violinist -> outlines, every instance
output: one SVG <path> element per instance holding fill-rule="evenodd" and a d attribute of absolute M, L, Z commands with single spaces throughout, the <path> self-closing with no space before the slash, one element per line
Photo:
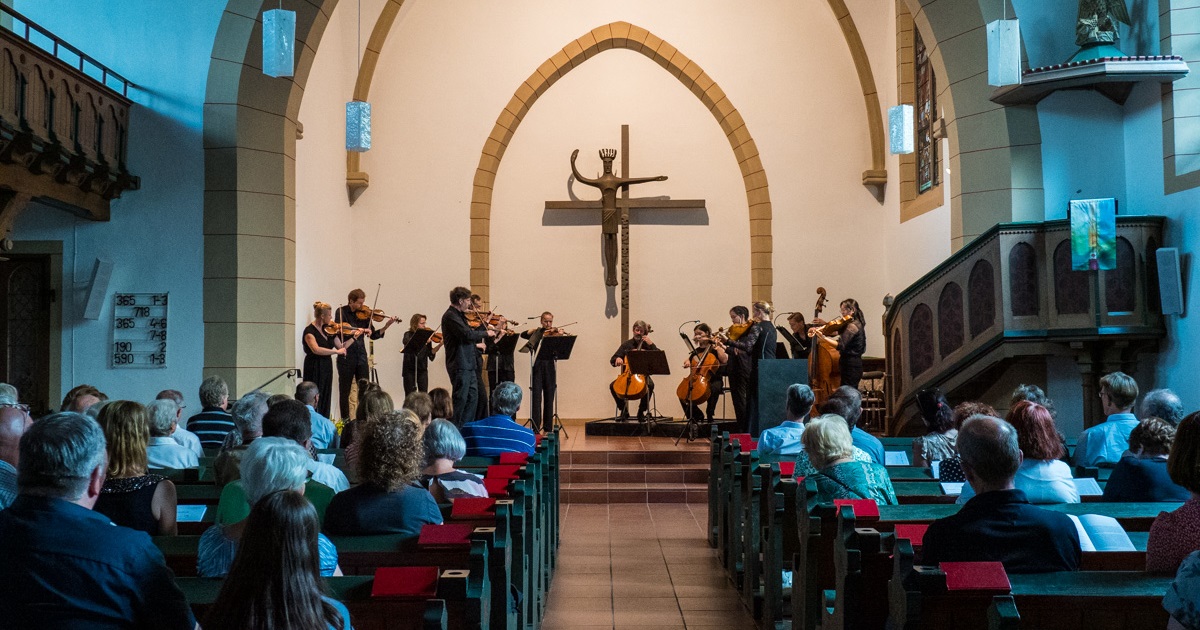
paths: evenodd
<path fill-rule="evenodd" d="M 332 356 L 342 356 L 346 354 L 346 349 L 338 339 L 335 332 L 326 331 L 326 327 L 332 328 L 332 307 L 328 303 L 317 301 L 313 303 L 314 319 L 303 330 L 303 341 L 302 348 L 305 356 L 303 366 L 303 380 L 317 383 L 319 394 L 316 410 L 328 419 L 332 399 L 331 392 L 333 368 Z"/>
<path fill-rule="evenodd" d="M 499 338 L 499 331 L 496 336 L 486 338 L 476 345 L 478 365 L 478 369 L 476 375 L 479 394 L 473 420 L 478 420 L 490 416 L 489 396 L 491 388 L 495 387 L 496 383 L 488 383 L 485 379 L 486 362 L 484 354 L 490 355 L 495 349 L 494 341 Z M 488 330 L 494 328 L 490 323 L 491 313 L 485 311 L 481 296 L 473 293 L 471 297 L 471 312 L 468 318 L 468 324 L 477 329 Z"/>
<path fill-rule="evenodd" d="M 382 338 L 390 325 L 395 321 L 394 317 L 386 318 L 386 323 L 377 330 L 372 323 L 373 312 L 365 306 L 366 293 L 360 289 L 354 289 L 348 294 L 347 305 L 340 308 L 336 318 L 338 322 L 363 331 L 352 336 L 339 332 L 339 339 L 346 344 L 346 354 L 337 358 L 337 365 L 339 381 L 339 405 L 342 418 L 351 418 L 349 396 L 352 384 L 358 380 L 369 378 L 368 355 L 365 341 L 368 336 L 373 340 Z"/>
<path fill-rule="evenodd" d="M 489 386 L 493 389 L 502 382 L 515 382 L 515 363 L 514 352 L 516 347 L 515 343 L 502 348 L 499 343 L 506 335 L 516 335 L 515 331 L 511 331 L 506 328 L 507 319 L 502 316 L 493 314 L 489 321 L 495 323 L 497 334 L 495 338 L 486 342 L 487 358 L 486 366 Z"/>
<path fill-rule="evenodd" d="M 544 431 L 543 418 L 547 422 L 551 422 L 553 417 L 553 405 L 556 393 L 556 364 L 551 357 L 538 354 L 532 366 L 531 381 L 532 398 L 531 403 L 531 427 L 536 434 Z M 553 327 L 554 315 L 547 310 L 540 315 L 540 328 L 543 337 L 563 334 L 563 330 Z M 537 329 L 531 329 L 521 333 L 521 337 L 530 340 Z M 537 347 L 531 348 L 536 353 Z"/>
<path fill-rule="evenodd" d="M 803 313 L 797 311 L 790 314 L 787 319 L 789 331 L 784 337 L 788 343 L 791 359 L 808 359 L 810 353 L 811 343 L 808 334 L 808 328 Z M 780 326 L 779 330 L 781 334 L 785 331 Z"/>
<path fill-rule="evenodd" d="M 833 322 L 827 322 L 819 318 L 813 320 L 812 325 L 825 328 L 824 330 L 818 329 L 818 335 L 826 337 L 836 336 L 838 349 L 840 353 L 839 366 L 842 385 L 857 389 L 863 373 L 862 357 L 866 350 L 865 319 L 857 300 L 847 299 L 840 303 L 841 317 Z M 835 324 L 840 327 L 840 331 L 829 331 Z"/>
<path fill-rule="evenodd" d="M 708 385 L 709 393 L 706 403 L 706 410 L 702 413 L 696 401 L 680 399 L 686 417 L 695 422 L 703 422 L 706 418 L 711 423 L 714 418 L 714 413 L 721 394 L 724 392 L 723 374 L 729 359 L 724 344 L 713 336 L 711 327 L 705 323 L 701 323 L 694 327 L 693 336 L 695 347 L 683 365 L 685 369 L 702 366 L 709 362 L 705 357 L 710 356 L 715 359 L 717 367 L 709 376 Z"/>
<path fill-rule="evenodd" d="M 758 416 L 758 377 L 760 361 L 776 358 L 777 333 L 771 322 L 772 307 L 768 302 L 759 301 L 753 303 L 753 318 L 744 322 L 751 325 L 736 339 L 731 338 L 726 344 L 727 349 L 733 350 L 738 362 L 739 382 L 734 385 L 735 399 L 735 414 L 737 407 L 737 390 L 740 385 L 743 398 L 743 415 L 737 419 L 739 431 L 757 434 Z M 731 319 L 735 313 L 740 316 L 746 311 L 745 307 L 737 306 L 731 312 Z M 735 380 L 731 376 L 731 384 Z"/>
<path fill-rule="evenodd" d="M 736 305 L 729 311 L 731 323 L 725 339 L 728 356 L 727 373 L 729 377 L 729 390 L 732 399 L 737 427 L 740 432 L 744 432 L 748 424 L 746 420 L 749 372 L 752 366 L 749 351 L 743 350 L 740 345 L 728 343 L 739 339 L 750 329 L 749 316 L 749 310 L 746 306 Z"/>
<path fill-rule="evenodd" d="M 625 357 L 630 351 L 653 350 L 659 350 L 647 336 L 651 331 L 650 327 L 644 320 L 637 320 L 632 325 L 633 337 L 621 344 L 610 360 L 610 364 L 615 367 L 625 367 Z M 639 402 L 637 417 L 639 422 L 644 422 L 647 417 L 650 399 L 653 394 L 654 384 L 649 375 L 645 375 L 646 389 Z M 627 400 L 619 395 L 614 387 L 615 381 L 610 387 L 610 391 L 616 404 L 618 414 L 616 419 L 620 422 L 624 422 L 629 420 L 627 405 Z"/>
<path fill-rule="evenodd" d="M 410 350 L 403 353 L 403 388 L 406 396 L 414 391 L 428 392 L 428 363 L 433 361 L 437 352 L 443 346 L 437 335 L 418 350 L 414 351 Z M 412 315 L 409 322 L 409 330 L 404 333 L 403 343 L 406 347 L 418 329 L 426 329 L 427 316 L 423 314 L 417 313 Z"/>
<path fill-rule="evenodd" d="M 495 332 L 484 327 L 476 328 L 468 324 L 466 313 L 474 309 L 470 290 L 464 287 L 456 287 L 449 292 L 450 304 L 443 316 L 441 325 L 446 351 L 446 368 L 451 381 L 454 416 L 453 421 L 455 425 L 461 427 L 467 422 L 475 420 L 480 394 L 480 349 L 475 346 L 487 338 L 495 336 Z"/>

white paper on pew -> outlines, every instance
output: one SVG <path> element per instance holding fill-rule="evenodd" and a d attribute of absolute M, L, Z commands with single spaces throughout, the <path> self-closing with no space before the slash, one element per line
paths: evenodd
<path fill-rule="evenodd" d="M 204 505 L 177 505 L 177 522 L 201 522 L 203 518 L 208 506 Z"/>
<path fill-rule="evenodd" d="M 1125 531 L 1117 520 L 1111 517 L 1097 514 L 1085 514 L 1083 515 L 1068 515 L 1074 523 L 1080 538 L 1081 550 L 1085 552 L 1094 551 L 1136 551 L 1136 548 Z"/>
<path fill-rule="evenodd" d="M 319 461 L 326 464 L 333 465 L 336 454 L 332 453 L 318 453 L 317 455 Z"/>
<path fill-rule="evenodd" d="M 930 464 L 931 475 L 933 479 L 940 479 L 940 460 L 933 460 Z"/>
<path fill-rule="evenodd" d="M 1080 496 L 1102 496 L 1103 492 L 1094 478 L 1074 478 L 1073 480 L 1077 491 Z"/>
<path fill-rule="evenodd" d="M 957 496 L 961 494 L 965 484 L 961 482 L 942 482 L 939 484 L 945 495 L 953 496 Z"/>
<path fill-rule="evenodd" d="M 902 451 L 885 451 L 885 466 L 910 466 L 910 461 L 906 452 Z"/>

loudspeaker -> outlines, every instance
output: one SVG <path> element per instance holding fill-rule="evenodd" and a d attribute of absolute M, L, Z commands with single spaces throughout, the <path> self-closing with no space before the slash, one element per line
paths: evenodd
<path fill-rule="evenodd" d="M 1185 314 L 1185 303 L 1182 284 L 1182 276 L 1179 252 L 1178 248 L 1158 248 L 1156 254 L 1160 297 L 1162 313 L 1181 315 Z"/>
<path fill-rule="evenodd" d="M 113 271 L 113 262 L 103 259 L 96 259 L 90 286 L 88 290 L 83 313 L 83 319 L 99 320 L 101 312 Z"/>

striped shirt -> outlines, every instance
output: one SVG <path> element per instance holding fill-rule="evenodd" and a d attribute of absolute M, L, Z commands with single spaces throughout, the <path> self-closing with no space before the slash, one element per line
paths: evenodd
<path fill-rule="evenodd" d="M 201 412 L 189 418 L 186 425 L 187 430 L 196 435 L 204 448 L 220 448 L 227 434 L 236 428 L 230 414 L 218 407 L 205 407 Z"/>
<path fill-rule="evenodd" d="M 532 430 L 517 424 L 510 417 L 502 415 L 495 415 L 463 425 L 461 433 L 466 443 L 466 456 L 495 456 L 507 452 L 518 452 L 531 454 L 535 452 L 535 438 Z"/>

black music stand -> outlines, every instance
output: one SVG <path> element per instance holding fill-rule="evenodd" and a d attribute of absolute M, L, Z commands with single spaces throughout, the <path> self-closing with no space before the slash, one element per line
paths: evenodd
<path fill-rule="evenodd" d="M 414 386 L 419 390 L 417 374 L 418 368 L 418 361 L 423 360 L 420 356 L 420 351 L 427 345 L 434 333 L 433 330 L 421 328 L 414 331 L 408 343 L 404 344 L 401 350 L 401 354 L 407 354 L 411 352 L 414 356 L 413 367 L 414 372 L 412 375 Z"/>
<path fill-rule="evenodd" d="M 665 352 L 661 350 L 631 350 L 626 355 L 624 359 L 632 374 L 643 375 L 649 377 L 656 375 L 670 375 L 670 369 Z M 650 411 L 650 417 L 647 423 L 647 435 L 651 434 L 655 423 L 660 419 L 669 420 L 671 419 L 658 414 L 656 402 L 656 394 L 650 393 L 651 398 Z"/>
<path fill-rule="evenodd" d="M 541 328 L 531 335 L 530 344 L 536 339 L 541 339 L 534 351 L 530 353 L 532 361 L 542 360 L 547 357 L 554 362 L 556 379 L 553 406 L 553 413 L 550 419 L 543 418 L 543 422 L 550 420 L 552 429 L 556 427 L 560 429 L 566 438 L 570 438 L 569 434 L 561 423 L 558 412 L 557 361 L 562 360 L 569 360 L 577 335 L 564 335 L 544 336 Z"/>

